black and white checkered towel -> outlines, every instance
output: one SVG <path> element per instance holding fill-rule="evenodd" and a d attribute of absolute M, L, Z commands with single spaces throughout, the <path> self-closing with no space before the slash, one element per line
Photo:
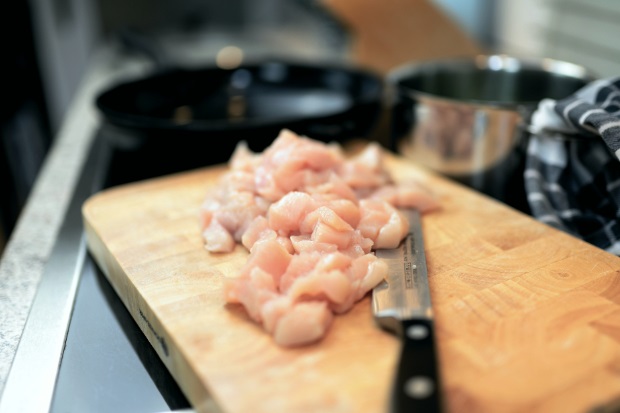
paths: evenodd
<path fill-rule="evenodd" d="M 616 255 L 620 255 L 620 76 L 594 81 L 566 99 L 556 101 L 547 99 L 541 101 L 532 117 L 530 138 L 528 144 L 524 175 L 526 191 L 531 212 L 536 219 L 573 235 Z"/>

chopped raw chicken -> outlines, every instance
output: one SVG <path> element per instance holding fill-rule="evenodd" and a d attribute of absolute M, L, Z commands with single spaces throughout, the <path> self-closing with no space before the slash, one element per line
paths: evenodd
<path fill-rule="evenodd" d="M 347 157 L 339 145 L 319 142 L 284 129 L 262 153 L 252 153 L 244 142 L 238 145 L 229 162 L 229 169 L 217 185 L 208 192 L 201 209 L 201 223 L 206 249 L 212 253 L 230 253 L 240 242 L 249 252 L 248 259 L 236 278 L 226 278 L 225 297 L 227 302 L 241 304 L 252 319 L 261 324 L 280 346 L 305 345 L 320 340 L 328 330 L 334 315 L 347 312 L 387 275 L 387 265 L 376 257 L 373 250 L 380 248 L 396 248 L 406 234 L 409 223 L 398 207 L 419 208 L 423 213 L 439 208 L 438 201 L 427 188 L 416 182 L 396 184 L 384 166 L 381 146 L 371 142 L 355 157 Z"/>

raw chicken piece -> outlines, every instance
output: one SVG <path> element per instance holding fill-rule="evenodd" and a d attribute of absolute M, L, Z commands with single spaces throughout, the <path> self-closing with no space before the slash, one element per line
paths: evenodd
<path fill-rule="evenodd" d="M 407 233 L 409 224 L 405 216 L 396 208 L 384 200 L 377 198 L 368 198 L 360 201 L 362 216 L 358 226 L 363 236 L 374 240 L 373 248 L 396 248 Z"/>
<path fill-rule="evenodd" d="M 370 193 L 369 197 L 382 199 L 396 207 L 405 208 L 415 208 L 419 210 L 423 213 L 432 211 L 440 208 L 439 200 L 430 192 L 430 190 L 417 181 L 410 181 L 410 182 L 397 185 L 393 184 L 385 185 Z"/>
<path fill-rule="evenodd" d="M 380 145 L 372 143 L 354 157 L 347 158 L 339 145 L 322 143 L 283 129 L 271 145 L 261 153 L 251 153 L 244 142 L 239 144 L 230 159 L 229 170 L 206 196 L 201 208 L 201 226 L 206 249 L 212 253 L 232 251 L 239 242 L 251 253 L 236 278 L 226 279 L 224 291 L 226 302 L 241 304 L 252 319 L 261 324 L 278 345 L 287 347 L 305 345 L 318 341 L 327 333 L 334 315 L 347 312 L 387 275 L 387 264 L 375 256 L 373 248 L 396 248 L 407 232 L 408 222 L 398 207 L 412 207 L 428 213 L 439 208 L 439 202 L 428 189 L 419 183 L 396 184 L 384 166 Z"/>
<path fill-rule="evenodd" d="M 236 244 L 234 239 L 230 232 L 219 223 L 219 221 L 210 219 L 202 234 L 205 241 L 206 249 L 211 252 L 232 251 Z"/>
<path fill-rule="evenodd" d="M 212 252 L 231 252 L 236 242 L 240 242 L 243 235 L 256 217 L 265 215 L 269 204 L 263 199 L 255 195 L 253 191 L 253 179 L 249 173 L 233 170 L 225 175 L 220 187 L 216 188 L 202 204 L 200 212 L 204 238 L 207 242 L 207 249 Z M 234 242 L 209 242 L 209 239 L 223 240 L 221 232 L 222 228 L 229 232 Z"/>
<path fill-rule="evenodd" d="M 312 301 L 293 304 L 290 310 L 280 318 L 273 333 L 276 343 L 283 346 L 294 346 L 307 344 L 318 340 L 324 336 L 331 323 L 333 316 L 326 303 L 321 301 Z"/>
<path fill-rule="evenodd" d="M 252 269 L 242 282 L 238 279 L 227 279 L 224 285 L 224 292 L 226 299 L 229 303 L 238 303 L 243 304 L 250 317 L 258 322 L 262 322 L 261 313 L 263 305 L 279 296 L 274 280 L 271 274 L 258 267 Z"/>
<path fill-rule="evenodd" d="M 295 303 L 287 296 L 282 295 L 277 298 L 267 302 L 262 308 L 263 325 L 268 332 L 272 334 L 276 343 L 281 346 L 290 347 L 304 345 L 320 340 L 326 333 L 333 319 L 333 314 L 329 309 L 326 302 L 320 301 L 307 301 Z"/>
<path fill-rule="evenodd" d="M 269 226 L 279 233 L 284 234 L 294 233 L 299 231 L 301 221 L 310 213 L 316 210 L 318 206 L 316 202 L 308 193 L 295 191 L 287 194 L 271 205 L 268 211 L 268 222 Z"/>
<path fill-rule="evenodd" d="M 350 267 L 346 273 L 351 280 L 352 288 L 352 292 L 347 301 L 339 305 L 332 306 L 334 313 L 339 314 L 347 312 L 355 303 L 363 298 L 367 293 L 384 279 L 388 270 L 387 265 L 384 261 L 377 259 L 374 254 L 365 254 L 353 260 Z"/>
<path fill-rule="evenodd" d="M 246 231 L 243 235 L 241 239 L 242 245 L 250 252 L 255 243 L 261 240 L 272 239 L 277 239 L 277 234 L 274 229 L 269 226 L 269 222 L 265 216 L 258 216 L 251 222 Z"/>
<path fill-rule="evenodd" d="M 292 257 L 287 248 L 275 239 L 266 239 L 254 244 L 247 262 L 245 264 L 240 272 L 241 277 L 249 275 L 254 268 L 258 267 L 272 276 L 276 285 L 278 285 L 280 278 L 286 270 L 290 262 Z"/>
<path fill-rule="evenodd" d="M 330 170 L 343 162 L 343 155 L 341 151 L 320 142 L 301 137 L 288 130 L 283 130 L 272 144 L 263 153 L 263 160 L 255 170 L 256 191 L 262 196 L 271 201 L 276 201 L 289 192 L 303 188 L 306 180 L 316 185 L 318 183 L 310 179 L 324 176 L 322 180 L 326 182 L 330 174 L 321 174 L 321 172 Z"/>
<path fill-rule="evenodd" d="M 391 179 L 387 171 L 384 167 L 382 159 L 382 149 L 378 144 L 373 142 L 368 144 L 365 149 L 355 156 L 339 165 L 339 174 L 350 187 L 357 190 L 361 190 L 369 188 L 374 189 L 386 184 L 391 183 Z"/>

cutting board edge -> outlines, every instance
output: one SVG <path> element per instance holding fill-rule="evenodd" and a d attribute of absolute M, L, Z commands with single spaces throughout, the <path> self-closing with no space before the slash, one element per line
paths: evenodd
<path fill-rule="evenodd" d="M 178 383 L 181 390 L 197 413 L 213 413 L 219 404 L 210 393 L 207 384 L 199 386 L 203 381 L 181 351 L 176 346 L 170 345 L 175 342 L 165 329 L 150 306 L 127 276 L 120 263 L 110 251 L 94 226 L 86 219 L 89 204 L 87 200 L 83 208 L 83 217 L 85 237 L 88 250 L 106 278 L 109 282 L 138 326 L 170 373 Z"/>

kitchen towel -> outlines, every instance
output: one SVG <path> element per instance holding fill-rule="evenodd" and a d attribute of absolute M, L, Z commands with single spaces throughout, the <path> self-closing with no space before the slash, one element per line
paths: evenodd
<path fill-rule="evenodd" d="M 593 81 L 566 99 L 559 100 L 543 99 L 532 116 L 524 173 L 525 186 L 528 202 L 532 215 L 538 220 L 573 235 L 616 255 L 620 255 L 620 76 Z"/>

